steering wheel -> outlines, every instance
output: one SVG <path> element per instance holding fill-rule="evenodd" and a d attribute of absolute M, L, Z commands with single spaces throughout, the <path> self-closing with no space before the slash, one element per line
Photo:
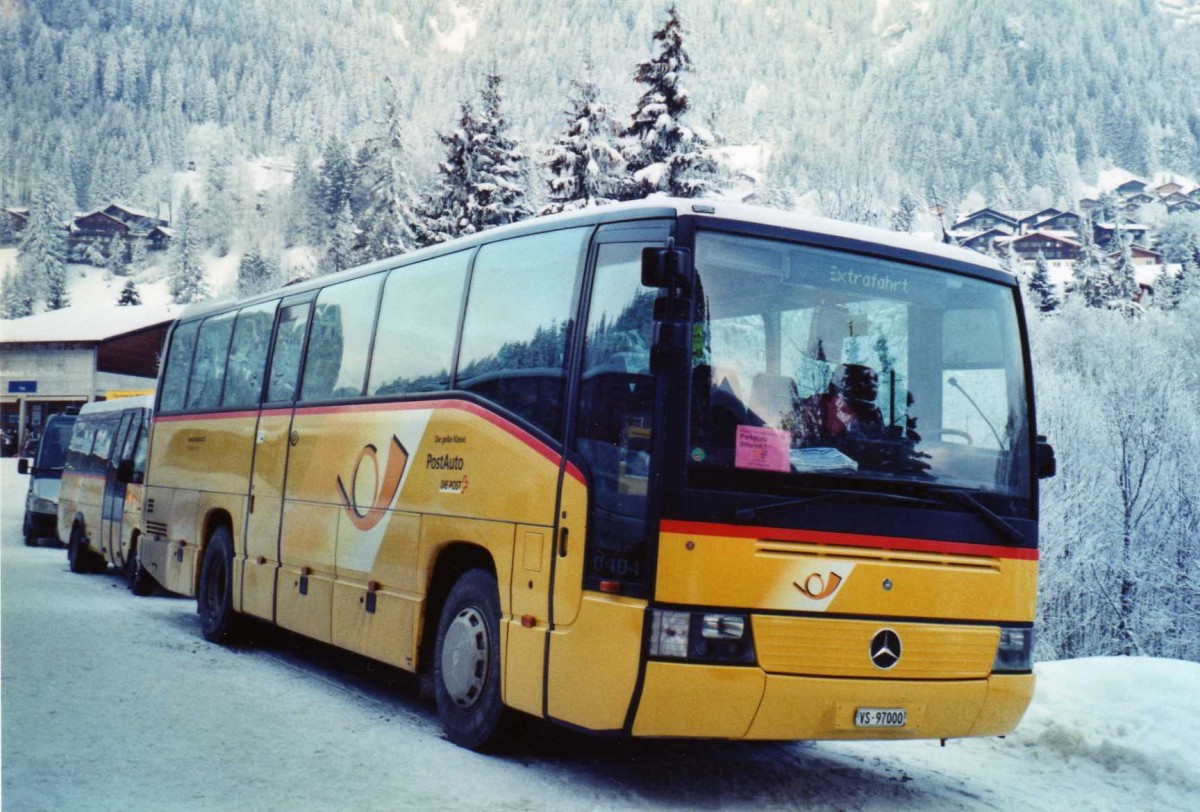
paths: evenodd
<path fill-rule="evenodd" d="M 965 431 L 955 429 L 943 428 L 939 430 L 942 436 L 949 435 L 964 438 L 967 445 L 973 445 L 973 440 L 970 434 Z"/>

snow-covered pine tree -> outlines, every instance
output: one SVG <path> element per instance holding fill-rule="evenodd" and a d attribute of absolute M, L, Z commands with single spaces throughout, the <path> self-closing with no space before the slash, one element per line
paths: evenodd
<path fill-rule="evenodd" d="M 467 234 L 474 233 L 475 229 L 468 215 L 468 201 L 472 194 L 472 187 L 475 174 L 475 157 L 473 143 L 477 129 L 473 107 L 468 101 L 460 105 L 459 124 L 448 133 L 439 133 L 438 137 L 446 149 L 445 159 L 439 163 L 433 189 L 422 197 L 417 208 L 417 218 L 414 227 L 419 244 L 424 246 L 444 242 Z"/>
<path fill-rule="evenodd" d="M 1053 285 L 1049 278 L 1048 265 L 1043 254 L 1039 252 L 1036 258 L 1034 271 L 1029 279 L 1027 287 L 1031 302 L 1042 314 L 1054 312 L 1059 307 L 1059 301 Z"/>
<path fill-rule="evenodd" d="M 684 48 L 682 26 L 676 6 L 668 8 L 668 20 L 652 35 L 659 52 L 649 60 L 639 63 L 634 79 L 647 88 L 640 99 L 630 125 L 623 134 L 621 145 L 627 163 L 628 177 L 621 191 L 621 200 L 639 199 L 656 192 L 682 197 L 700 197 L 712 192 L 716 178 L 716 164 L 709 152 L 712 138 L 687 125 L 683 119 L 690 106 L 689 91 L 681 85 L 682 75 L 693 69 L 691 60 Z"/>
<path fill-rule="evenodd" d="M 263 292 L 277 285 L 277 273 L 272 263 L 264 256 L 259 248 L 252 247 L 242 256 L 238 267 L 236 288 L 238 296 L 247 296 Z"/>
<path fill-rule="evenodd" d="M 1107 307 L 1129 311 L 1137 310 L 1134 299 L 1139 290 L 1136 278 L 1136 268 L 1133 262 L 1129 238 L 1118 231 L 1117 242 L 1119 248 L 1107 258 L 1104 291 L 1105 303 Z"/>
<path fill-rule="evenodd" d="M 572 81 L 572 95 L 568 102 L 566 128 L 548 151 L 545 165 L 551 174 L 548 183 L 551 202 L 542 209 L 543 214 L 574 210 L 612 202 L 621 181 L 619 173 L 624 159 L 615 145 L 616 127 L 605 103 L 600 100 L 598 86 L 589 78 Z"/>
<path fill-rule="evenodd" d="M 344 203 L 348 203 L 352 195 L 355 183 L 356 168 L 346 143 L 341 137 L 335 134 L 327 142 L 322 154 L 322 164 L 318 173 L 315 188 L 318 206 L 324 214 L 328 229 L 334 228 Z"/>
<path fill-rule="evenodd" d="M 6 277 L 4 281 L 3 292 L 0 296 L 0 306 L 3 310 L 3 317 L 9 319 L 21 318 L 32 315 L 34 307 L 38 298 L 38 286 L 32 275 L 31 270 L 18 264 L 17 270 Z"/>
<path fill-rule="evenodd" d="M 918 204 L 915 198 L 905 190 L 901 195 L 896 208 L 892 213 L 891 224 L 891 230 L 899 232 L 910 232 L 912 229 Z"/>
<path fill-rule="evenodd" d="M 178 304 L 186 304 L 201 300 L 208 296 L 208 290 L 203 275 L 199 232 L 200 209 L 185 186 L 179 205 L 179 215 L 176 220 L 176 232 L 172 248 L 173 255 L 170 264 L 170 275 L 169 288 L 172 301 Z"/>
<path fill-rule="evenodd" d="M 107 269 L 113 274 L 119 276 L 125 276 L 128 272 L 128 265 L 126 254 L 128 249 L 125 240 L 118 234 L 114 234 L 107 246 L 105 253 Z"/>
<path fill-rule="evenodd" d="M 388 89 L 381 134 L 367 141 L 361 153 L 359 173 L 359 183 L 363 190 L 363 201 L 359 221 L 365 237 L 368 259 L 380 259 L 404 253 L 413 249 L 418 241 L 412 225 L 417 219 L 413 211 L 415 197 L 408 169 L 408 152 L 406 146 L 406 123 L 408 116 L 402 114 L 399 94 L 390 78 L 385 80 Z"/>
<path fill-rule="evenodd" d="M 73 261 L 99 268 L 108 268 L 108 255 L 106 250 L 101 248 L 96 242 L 88 242 L 81 250 L 78 246 L 71 251 L 71 257 Z"/>
<path fill-rule="evenodd" d="M 142 237 L 136 237 L 131 241 L 130 252 L 130 260 L 128 266 L 129 271 L 140 271 L 145 267 L 147 259 L 146 239 Z"/>
<path fill-rule="evenodd" d="M 37 187 L 31 206 L 27 225 L 21 234 L 19 264 L 28 274 L 27 282 L 37 286 L 32 289 L 36 300 L 37 291 L 44 291 L 48 310 L 64 308 L 69 304 L 67 292 L 67 259 L 66 231 L 58 201 L 61 195 L 44 179 Z"/>
<path fill-rule="evenodd" d="M 336 272 L 352 267 L 356 264 L 356 247 L 360 236 L 352 215 L 349 200 L 345 200 L 342 205 L 335 223 L 327 255 L 327 272 Z"/>
<path fill-rule="evenodd" d="M 0 208 L 0 246 L 5 246 L 13 244 L 16 240 L 16 235 L 13 230 L 12 221 L 12 217 L 6 209 Z"/>
<path fill-rule="evenodd" d="M 1105 280 L 1106 272 L 1103 251 L 1095 244 L 1093 223 L 1090 218 L 1084 216 L 1078 229 L 1079 241 L 1079 249 L 1073 265 L 1070 296 L 1081 298 L 1087 307 L 1103 307 L 1105 303 Z"/>
<path fill-rule="evenodd" d="M 474 142 L 476 153 L 476 174 L 472 198 L 468 202 L 468 212 L 477 231 L 528 218 L 532 214 L 526 202 L 526 191 L 522 168 L 525 158 L 517 143 L 509 134 L 508 124 L 501 108 L 502 100 L 500 94 L 501 76 L 493 70 L 487 75 L 481 97 L 481 114 L 478 120 L 478 135 Z"/>
<path fill-rule="evenodd" d="M 133 279 L 129 278 L 122 289 L 117 304 L 120 306 L 137 306 L 142 304 L 140 294 Z"/>

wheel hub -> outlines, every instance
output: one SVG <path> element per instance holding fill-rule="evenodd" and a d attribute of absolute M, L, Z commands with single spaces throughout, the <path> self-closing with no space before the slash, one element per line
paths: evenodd
<path fill-rule="evenodd" d="M 474 606 L 462 609 L 449 624 L 444 639 L 441 656 L 442 681 L 448 694 L 458 707 L 465 709 L 472 707 L 481 697 L 486 677 L 490 646 L 486 622 L 481 612 Z"/>

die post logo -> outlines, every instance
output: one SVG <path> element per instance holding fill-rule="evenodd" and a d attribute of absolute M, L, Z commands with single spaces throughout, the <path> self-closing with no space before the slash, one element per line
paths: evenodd
<path fill-rule="evenodd" d="M 355 462 L 348 489 L 340 474 L 337 478 L 338 490 L 349 520 L 360 531 L 370 530 L 378 524 L 395 499 L 409 455 L 397 437 L 393 435 L 382 477 L 380 475 L 380 466 L 378 450 L 374 444 L 368 444 L 360 452 Z M 361 505 L 358 501 L 360 484 L 365 487 L 373 487 L 369 505 Z"/>

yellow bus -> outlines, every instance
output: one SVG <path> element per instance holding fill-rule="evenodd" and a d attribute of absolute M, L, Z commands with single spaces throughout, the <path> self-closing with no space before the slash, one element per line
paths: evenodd
<path fill-rule="evenodd" d="M 861 227 L 742 206 L 656 199 L 523 222 L 237 302 L 195 306 L 172 327 L 158 389 L 147 481 L 142 565 L 167 589 L 196 597 L 204 636 L 224 641 L 250 617 L 431 677 L 440 718 L 451 741 L 482 750 L 502 741 L 515 712 L 598 734 L 766 739 L 939 738 L 1003 734 L 1015 728 L 1031 696 L 1037 553 L 1037 480 L 1053 472 L 1053 450 L 1036 436 L 1024 320 L 1015 279 L 973 252 Z"/>
<path fill-rule="evenodd" d="M 139 565 L 137 551 L 141 530 L 143 479 L 146 462 L 152 396 L 144 395 L 85 404 L 73 426 L 63 472 L 58 506 L 57 527 L 60 538 L 66 538 L 69 567 L 75 573 L 104 572 L 110 564 L 123 571 L 134 594 L 148 594 L 155 582 Z"/>

